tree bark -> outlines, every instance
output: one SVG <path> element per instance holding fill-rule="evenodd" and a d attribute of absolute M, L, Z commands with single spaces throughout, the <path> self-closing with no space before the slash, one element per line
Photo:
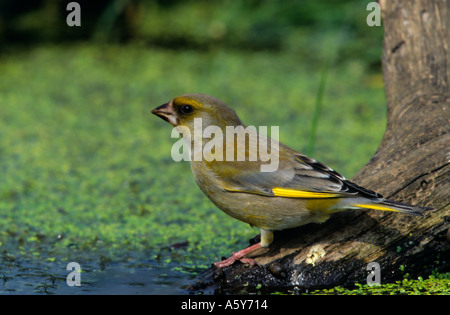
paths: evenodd
<path fill-rule="evenodd" d="M 358 184 L 378 192 L 390 199 L 425 206 L 432 206 L 437 210 L 426 213 L 423 218 L 379 211 L 349 211 L 336 214 L 323 224 L 311 224 L 291 230 L 276 233 L 274 243 L 267 249 L 262 249 L 253 257 L 260 265 L 249 268 L 239 262 L 219 272 L 213 268 L 198 278 L 194 287 L 200 290 L 212 290 L 219 293 L 268 292 L 276 290 L 295 290 L 302 291 L 339 286 L 350 287 L 357 283 L 365 284 L 369 275 L 367 267 L 370 262 L 377 262 L 380 266 L 381 284 L 405 278 L 407 273 L 411 277 L 421 276 L 426 277 L 434 271 L 450 271 L 450 102 L 450 33 L 450 0 L 409 1 L 403 0 L 380 1 L 385 32 L 382 61 L 387 105 L 387 130 L 375 155 L 352 180 Z"/>

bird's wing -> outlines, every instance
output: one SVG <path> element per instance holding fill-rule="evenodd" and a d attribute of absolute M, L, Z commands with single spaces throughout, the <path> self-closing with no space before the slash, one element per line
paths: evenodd
<path fill-rule="evenodd" d="M 233 192 L 240 192 L 257 194 L 269 196 L 274 196 L 296 198 L 329 198 L 357 196 L 372 198 L 381 198 L 382 196 L 372 191 L 359 186 L 353 183 L 332 169 L 317 161 L 299 153 L 290 154 L 288 158 L 281 161 L 277 170 L 273 172 L 262 172 L 251 166 L 246 170 L 234 173 L 238 175 L 223 177 L 224 189 Z"/>

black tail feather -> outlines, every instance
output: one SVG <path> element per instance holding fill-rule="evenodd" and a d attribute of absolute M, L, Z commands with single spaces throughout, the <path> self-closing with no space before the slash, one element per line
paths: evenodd
<path fill-rule="evenodd" d="M 383 200 L 380 204 L 395 208 L 397 211 L 413 215 L 419 216 L 423 216 L 424 211 L 425 212 L 434 210 L 434 208 L 430 207 L 424 207 L 412 205 L 400 202 L 389 200 Z"/>

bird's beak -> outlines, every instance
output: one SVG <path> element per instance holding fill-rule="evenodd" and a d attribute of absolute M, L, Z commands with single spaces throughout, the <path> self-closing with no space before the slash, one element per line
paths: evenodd
<path fill-rule="evenodd" d="M 168 122 L 174 126 L 176 126 L 178 123 L 176 115 L 170 103 L 166 103 L 152 110 L 151 112 L 155 115 L 159 117 Z"/>

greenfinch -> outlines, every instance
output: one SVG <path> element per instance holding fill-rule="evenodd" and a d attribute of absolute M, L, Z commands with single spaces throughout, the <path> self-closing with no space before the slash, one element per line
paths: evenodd
<path fill-rule="evenodd" d="M 245 255 L 261 247 L 267 247 L 273 242 L 273 231 L 292 228 L 311 223 L 321 223 L 328 219 L 331 214 L 348 209 L 371 209 L 398 212 L 421 216 L 422 212 L 433 208 L 415 206 L 385 199 L 378 193 L 362 187 L 350 181 L 329 167 L 270 138 L 243 124 L 233 109 L 217 98 L 203 94 L 188 94 L 177 97 L 151 111 L 152 113 L 167 121 L 181 133 L 189 152 L 191 168 L 197 184 L 204 194 L 220 209 L 230 216 L 260 229 L 261 242 L 235 253 L 229 258 L 215 264 L 219 269 L 228 266 L 238 260 L 248 263 L 255 263 Z M 259 150 L 264 147 L 268 150 Z M 268 163 L 272 164 L 271 170 Z"/>

